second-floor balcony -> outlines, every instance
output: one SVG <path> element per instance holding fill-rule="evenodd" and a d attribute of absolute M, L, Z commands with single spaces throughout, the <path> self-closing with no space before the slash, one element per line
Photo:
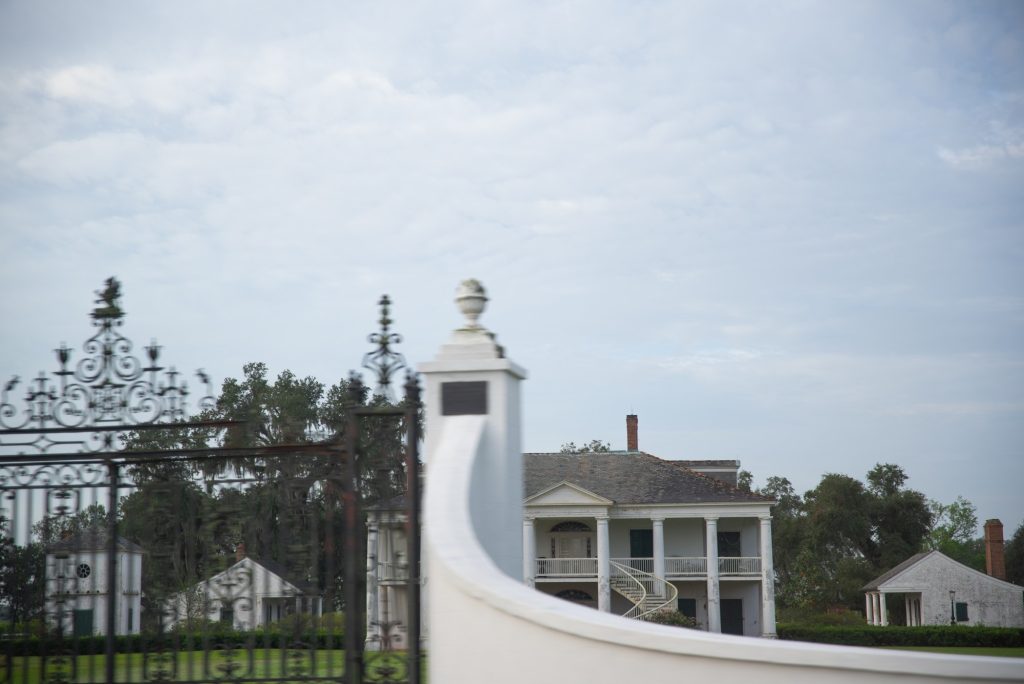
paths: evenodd
<path fill-rule="evenodd" d="M 539 558 L 535 561 L 537 579 L 597 579 L 597 558 Z M 707 557 L 665 557 L 665 579 L 687 579 L 707 577 Z M 718 562 L 719 577 L 755 577 L 760 576 L 762 569 L 760 557 L 719 557 Z M 654 573 L 654 558 L 610 558 L 611 561 L 648 573 Z"/>
<path fill-rule="evenodd" d="M 377 579 L 382 582 L 403 581 L 408 580 L 408 564 L 403 562 L 397 562 L 379 561 L 378 566 Z"/>

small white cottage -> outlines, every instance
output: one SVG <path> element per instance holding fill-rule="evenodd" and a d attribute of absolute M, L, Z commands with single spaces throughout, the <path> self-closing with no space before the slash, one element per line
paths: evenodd
<path fill-rule="evenodd" d="M 865 586 L 867 623 L 874 625 L 889 625 L 894 601 L 902 601 L 904 618 L 898 621 L 908 626 L 957 624 L 1008 627 L 1024 627 L 1024 588 L 975 570 L 952 559 L 938 551 L 930 551 L 915 555 L 880 576 Z"/>
<path fill-rule="evenodd" d="M 108 562 L 109 554 L 107 533 L 103 530 L 88 530 L 48 546 L 46 550 L 46 593 L 45 612 L 51 625 L 72 636 L 102 635 L 107 633 Z M 116 592 L 114 634 L 139 634 L 140 626 L 142 562 L 143 550 L 131 541 L 117 536 L 116 545 Z"/>
<path fill-rule="evenodd" d="M 240 547 L 236 562 L 226 569 L 168 599 L 164 620 L 165 629 L 192 618 L 204 618 L 211 621 L 227 623 L 237 630 L 249 630 L 263 627 L 292 614 L 322 615 L 322 598 L 314 585 L 290 573 L 283 565 L 271 560 L 256 560 L 245 555 L 244 547 Z"/>

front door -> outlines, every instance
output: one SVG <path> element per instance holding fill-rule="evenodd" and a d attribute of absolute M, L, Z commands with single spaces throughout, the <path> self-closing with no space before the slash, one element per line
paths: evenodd
<path fill-rule="evenodd" d="M 556 550 L 556 558 L 586 558 L 590 557 L 588 546 L 589 538 L 582 536 L 570 536 L 566 535 L 557 539 Z"/>
<path fill-rule="evenodd" d="M 743 635 L 743 618 L 742 599 L 723 599 L 721 601 L 721 631 L 726 634 Z"/>
<path fill-rule="evenodd" d="M 93 633 L 94 622 L 92 609 L 77 609 L 73 611 L 73 636 L 78 637 L 91 636 Z"/>

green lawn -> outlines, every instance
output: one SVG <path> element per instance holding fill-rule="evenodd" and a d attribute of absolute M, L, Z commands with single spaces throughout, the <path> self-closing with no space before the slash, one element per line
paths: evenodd
<path fill-rule="evenodd" d="M 177 653 L 160 660 L 151 655 L 147 660 L 141 653 L 117 654 L 115 663 L 117 682 L 142 682 L 151 679 L 156 672 L 162 670 L 169 675 L 170 681 L 196 679 L 220 679 L 234 677 L 261 679 L 295 676 L 340 677 L 344 669 L 344 650 L 321 650 L 314 653 L 300 652 L 289 657 L 279 649 L 254 649 L 251 654 L 241 649 L 232 657 L 222 650 L 205 654 L 201 651 Z M 46 660 L 47 673 L 41 672 L 42 665 L 39 657 L 13 658 L 12 671 L 8 672 L 8 664 L 0 658 L 0 682 L 35 684 L 51 677 L 58 671 L 66 675 L 68 681 L 86 683 L 105 681 L 104 655 L 77 657 L 64 663 L 55 662 L 51 657 Z M 365 681 L 390 678 L 396 670 L 404 672 L 404 653 L 393 653 L 385 663 L 377 653 L 366 653 Z"/>
<path fill-rule="evenodd" d="M 919 646 L 892 646 L 883 648 L 894 650 L 904 650 L 965 655 L 990 656 L 1020 658 L 1024 658 L 1024 647 L 941 647 Z"/>

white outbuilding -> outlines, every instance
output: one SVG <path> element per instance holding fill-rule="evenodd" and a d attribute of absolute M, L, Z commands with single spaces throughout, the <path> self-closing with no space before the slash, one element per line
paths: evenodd
<path fill-rule="evenodd" d="M 45 612 L 51 625 L 68 635 L 79 636 L 103 635 L 107 633 L 110 561 L 109 537 L 105 531 L 91 529 L 79 533 L 48 546 L 46 550 L 46 597 Z M 116 539 L 115 592 L 115 606 L 113 633 L 119 635 L 140 633 L 142 557 L 143 549 L 119 535 Z"/>
<path fill-rule="evenodd" d="M 912 556 L 865 586 L 867 623 L 875 625 L 889 625 L 895 601 L 903 601 L 903 618 L 897 622 L 910 626 L 962 624 L 1004 627 L 1024 627 L 1024 588 L 978 571 L 954 560 L 938 551 L 929 551 Z"/>

